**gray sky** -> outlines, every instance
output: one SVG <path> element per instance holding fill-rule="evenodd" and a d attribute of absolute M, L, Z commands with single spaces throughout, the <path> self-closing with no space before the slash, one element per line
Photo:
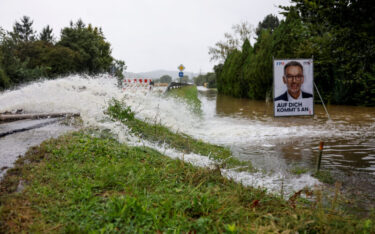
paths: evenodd
<path fill-rule="evenodd" d="M 90 23 L 94 26 L 102 27 L 105 36 L 112 46 L 112 55 L 117 59 L 124 60 L 128 67 L 127 71 L 134 72 L 144 72 L 158 69 L 177 70 L 177 65 L 182 64 L 186 67 L 186 71 L 197 72 L 211 72 L 214 63 L 209 62 L 208 47 L 213 45 L 218 41 L 224 39 L 224 32 L 231 32 L 231 26 L 246 20 L 255 27 L 268 14 L 277 14 L 280 10 L 277 5 L 291 5 L 288 0 L 196 0 L 105 0 L 60 0 L 0 0 L 0 26 L 6 30 L 11 30 L 14 23 L 24 15 L 30 16 L 34 23 L 34 30 L 39 31 L 48 24 L 53 28 L 55 37 L 59 36 L 62 28 L 68 26 L 71 20 L 75 21 L 80 18 L 87 24 Z"/>

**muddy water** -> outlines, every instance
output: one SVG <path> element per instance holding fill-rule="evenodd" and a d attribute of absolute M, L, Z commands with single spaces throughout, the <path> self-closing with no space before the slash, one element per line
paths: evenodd
<path fill-rule="evenodd" d="M 324 167 L 344 171 L 358 171 L 370 174 L 375 175 L 375 108 L 344 106 L 328 106 L 328 112 L 333 120 L 329 121 L 321 105 L 315 105 L 316 116 L 314 118 L 310 117 L 294 118 L 277 118 L 273 117 L 273 112 L 272 103 L 268 103 L 243 99 L 237 99 L 222 95 L 216 96 L 216 92 L 210 92 L 201 92 L 201 95 L 205 95 L 213 101 L 216 99 L 216 114 L 223 117 L 224 116 L 233 118 L 233 121 L 243 120 L 264 122 L 264 125 L 290 127 L 300 127 L 303 131 L 307 131 L 303 137 L 293 136 L 287 138 L 277 139 L 267 139 L 268 145 L 258 146 L 249 145 L 240 147 L 243 152 L 243 158 L 250 157 L 246 151 L 258 152 L 256 151 L 266 151 L 270 154 L 274 154 L 285 159 L 288 164 L 292 163 L 301 164 L 312 167 L 315 165 L 315 158 L 320 140 L 325 142 L 324 153 L 322 164 Z M 321 135 L 317 136 L 313 133 L 310 137 L 307 130 L 312 128 L 319 129 L 323 131 L 329 131 L 327 135 Z"/>
<path fill-rule="evenodd" d="M 266 171 L 280 171 L 287 173 L 301 167 L 309 173 L 314 173 L 318 152 L 319 141 L 325 141 L 322 163 L 322 169 L 330 171 L 337 181 L 341 181 L 344 189 L 350 192 L 349 197 L 356 197 L 360 202 L 359 206 L 369 209 L 374 208 L 375 195 L 375 108 L 328 105 L 328 111 L 332 120 L 328 120 L 322 105 L 315 105 L 315 117 L 284 117 L 274 118 L 273 113 L 273 103 L 234 98 L 217 94 L 214 90 L 200 89 L 200 96 L 204 107 L 212 119 L 225 119 L 234 126 L 242 125 L 248 131 L 254 131 L 250 133 L 244 133 L 240 128 L 233 130 L 238 132 L 238 135 L 229 134 L 236 139 L 222 138 L 221 143 L 230 146 L 239 158 L 252 161 L 255 166 Z"/>

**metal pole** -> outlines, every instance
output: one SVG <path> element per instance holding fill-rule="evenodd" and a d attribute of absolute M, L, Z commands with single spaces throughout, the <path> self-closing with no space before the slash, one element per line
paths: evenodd
<path fill-rule="evenodd" d="M 323 151 L 324 143 L 325 142 L 321 141 L 319 147 L 319 155 L 317 160 L 316 173 L 318 173 L 320 169 L 321 164 L 321 160 Z"/>
<path fill-rule="evenodd" d="M 328 112 L 328 110 L 327 110 L 323 100 L 317 87 L 314 81 L 314 86 L 319 96 L 323 106 L 325 110 L 329 120 L 331 120 L 331 118 Z"/>

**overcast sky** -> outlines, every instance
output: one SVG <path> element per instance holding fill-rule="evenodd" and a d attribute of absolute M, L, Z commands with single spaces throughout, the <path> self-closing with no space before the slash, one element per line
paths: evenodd
<path fill-rule="evenodd" d="M 182 64 L 186 67 L 186 71 L 197 72 L 207 72 L 212 71 L 213 63 L 209 61 L 208 47 L 213 45 L 218 41 L 224 39 L 224 32 L 231 32 L 231 26 L 246 20 L 255 27 L 267 14 L 277 14 L 280 10 L 277 5 L 290 5 L 289 0 L 184 0 L 95 0 L 0 0 L 0 27 L 6 30 L 11 30 L 14 23 L 24 15 L 29 16 L 34 22 L 33 26 L 38 32 L 48 24 L 53 28 L 55 37 L 59 36 L 62 28 L 68 26 L 71 20 L 75 21 L 80 18 L 87 24 L 90 23 L 94 26 L 102 27 L 105 36 L 112 46 L 112 55 L 117 59 L 125 60 L 129 72 L 145 72 L 158 69 L 177 70 L 177 65 Z"/>

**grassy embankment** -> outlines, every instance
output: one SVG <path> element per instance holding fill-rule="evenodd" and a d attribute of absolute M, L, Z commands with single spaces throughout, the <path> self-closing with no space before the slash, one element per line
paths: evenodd
<path fill-rule="evenodd" d="M 216 161 L 218 167 L 232 168 L 236 167 L 239 170 L 255 171 L 250 162 L 244 162 L 232 157 L 230 150 L 224 147 L 211 144 L 193 138 L 183 133 L 175 133 L 159 123 L 149 123 L 135 118 L 133 111 L 123 103 L 117 100 L 112 100 L 108 109 L 107 114 L 116 120 L 118 120 L 129 127 L 132 133 L 148 141 L 161 144 L 166 143 L 172 148 L 176 149 L 184 153 L 195 153 L 200 155 L 207 156 Z"/>
<path fill-rule="evenodd" d="M 213 232 L 227 232 L 254 233 L 290 231 L 332 233 L 374 233 L 375 225 L 370 219 L 360 220 L 340 212 L 337 208 L 337 201 L 333 200 L 330 208 L 324 208 L 318 192 L 316 202 L 307 203 L 296 195 L 288 201 L 268 194 L 262 189 L 248 188 L 222 177 L 218 169 L 196 168 L 182 161 L 170 159 L 151 149 L 143 147 L 129 147 L 109 138 L 97 138 L 83 132 L 78 132 L 47 141 L 29 150 L 25 157 L 17 161 L 15 168 L 9 170 L 0 187 L 1 212 L 0 217 L 0 232 L 70 232 L 74 233 L 95 232 L 183 232 L 196 231 L 200 233 Z M 17 191 L 17 187 L 24 187 L 22 191 Z"/>
<path fill-rule="evenodd" d="M 194 113 L 201 113 L 201 103 L 199 99 L 198 98 L 198 91 L 195 85 L 191 85 L 193 86 L 186 86 L 181 88 L 175 89 L 170 90 L 167 94 L 174 97 L 182 99 L 189 105 Z"/>

